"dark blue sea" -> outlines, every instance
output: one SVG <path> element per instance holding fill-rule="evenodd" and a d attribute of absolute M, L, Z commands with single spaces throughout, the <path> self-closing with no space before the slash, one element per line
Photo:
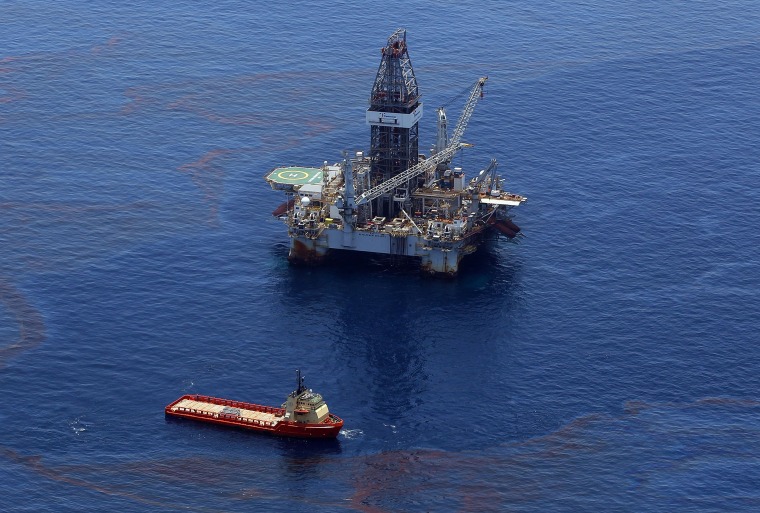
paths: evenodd
<path fill-rule="evenodd" d="M 4 512 L 159 511 L 238 512 L 760 512 L 760 11 L 756 0 L 600 2 L 466 0 L 375 4 L 356 2 L 138 1 L 3 1 L 0 5 L 0 510 Z M 435 142 L 435 107 L 446 104 L 484 74 L 490 78 L 464 137 L 475 145 L 456 160 L 471 175 L 497 157 L 510 190 L 530 199 L 513 213 L 526 236 L 517 244 L 495 239 L 464 261 L 456 280 L 428 279 L 412 267 L 351 257 L 317 269 L 289 266 L 286 227 L 269 215 L 285 198 L 268 187 L 263 176 L 276 165 L 317 165 L 370 146 L 364 113 L 385 40 L 403 26 L 426 111 L 420 126 L 421 149 Z M 296 368 L 346 423 L 335 443 L 282 439 L 165 418 L 163 407 L 184 393 L 199 393 L 278 406 L 294 387 Z M 463 96 L 449 104 L 449 117 L 456 120 Z"/>

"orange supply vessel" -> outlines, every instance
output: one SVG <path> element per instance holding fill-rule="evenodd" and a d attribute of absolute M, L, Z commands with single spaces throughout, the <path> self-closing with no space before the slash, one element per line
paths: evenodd
<path fill-rule="evenodd" d="M 281 436 L 308 438 L 336 438 L 343 425 L 343 420 L 330 412 L 321 395 L 304 386 L 304 379 L 297 370 L 298 388 L 291 393 L 281 407 L 273 407 L 200 395 L 184 395 L 164 408 L 166 415 L 203 421 L 216 424 L 239 427 Z"/>

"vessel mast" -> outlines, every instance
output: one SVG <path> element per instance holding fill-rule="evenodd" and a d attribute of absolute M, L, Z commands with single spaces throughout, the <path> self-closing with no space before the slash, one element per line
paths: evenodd
<path fill-rule="evenodd" d="M 371 93 L 366 119 L 371 128 L 370 156 L 372 160 L 370 176 L 372 185 L 376 185 L 389 179 L 417 164 L 419 151 L 418 138 L 418 122 L 422 115 L 422 107 L 416 79 L 407 50 L 405 29 L 398 29 L 389 38 L 386 46 L 381 49 L 382 57 Z M 373 202 L 373 211 L 376 215 L 391 217 L 396 215 L 391 194 L 384 194 Z M 410 192 L 410 186 L 408 182 L 405 187 L 407 198 Z"/>
<path fill-rule="evenodd" d="M 306 387 L 304 385 L 304 378 L 301 374 L 300 368 L 299 370 L 298 368 L 296 372 L 297 374 L 297 388 L 293 395 L 297 396 L 299 395 L 303 392 L 306 391 Z"/>

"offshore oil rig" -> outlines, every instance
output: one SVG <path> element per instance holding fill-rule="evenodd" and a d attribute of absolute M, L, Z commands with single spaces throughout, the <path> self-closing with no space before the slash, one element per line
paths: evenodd
<path fill-rule="evenodd" d="M 344 153 L 343 161 L 330 165 L 325 161 L 321 167 L 277 167 L 264 177 L 273 189 L 285 192 L 287 199 L 272 213 L 287 224 L 291 244 L 288 257 L 291 262 L 320 263 L 332 250 L 353 251 L 418 258 L 423 271 L 432 274 L 456 275 L 461 258 L 475 251 L 488 234 L 497 232 L 516 242 L 522 234 L 510 215 L 511 209 L 527 201 L 526 197 L 505 191 L 503 178 L 496 173 L 497 163 L 495 159 L 469 181 L 461 167 L 451 167 L 452 159 L 466 145 L 462 137 L 475 107 L 482 96 L 487 77 L 479 78 L 472 87 L 452 136 L 448 136 L 445 108 L 437 108 L 437 139 L 428 157 L 419 153 L 418 124 L 422 116 L 423 106 L 407 49 L 405 29 L 399 29 L 388 38 L 372 89 L 366 116 L 371 135 L 369 152 Z"/>

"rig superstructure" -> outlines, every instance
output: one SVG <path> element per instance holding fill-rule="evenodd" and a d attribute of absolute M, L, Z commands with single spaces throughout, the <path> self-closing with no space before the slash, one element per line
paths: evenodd
<path fill-rule="evenodd" d="M 331 166 L 325 161 L 321 167 L 278 167 L 268 173 L 266 179 L 273 189 L 285 192 L 289 199 L 272 213 L 286 223 L 291 241 L 289 258 L 292 262 L 319 263 L 333 250 L 358 251 L 419 258 L 423 270 L 427 273 L 456 275 L 461 258 L 474 252 L 487 235 L 495 230 L 514 242 L 521 236 L 520 229 L 512 220 L 509 210 L 525 202 L 528 198 L 504 191 L 504 180 L 496 173 L 497 163 L 493 158 L 488 166 L 468 181 L 460 167 L 451 168 L 452 158 L 468 144 L 462 142 L 462 137 L 475 107 L 482 96 L 487 77 L 480 77 L 470 90 L 461 115 L 450 139 L 448 135 L 446 114 L 443 108 L 437 108 L 437 140 L 428 157 L 419 153 L 418 124 L 422 116 L 423 106 L 407 49 L 405 29 L 399 29 L 388 38 L 371 94 L 365 120 L 371 129 L 371 141 L 369 153 L 358 152 Z"/>

